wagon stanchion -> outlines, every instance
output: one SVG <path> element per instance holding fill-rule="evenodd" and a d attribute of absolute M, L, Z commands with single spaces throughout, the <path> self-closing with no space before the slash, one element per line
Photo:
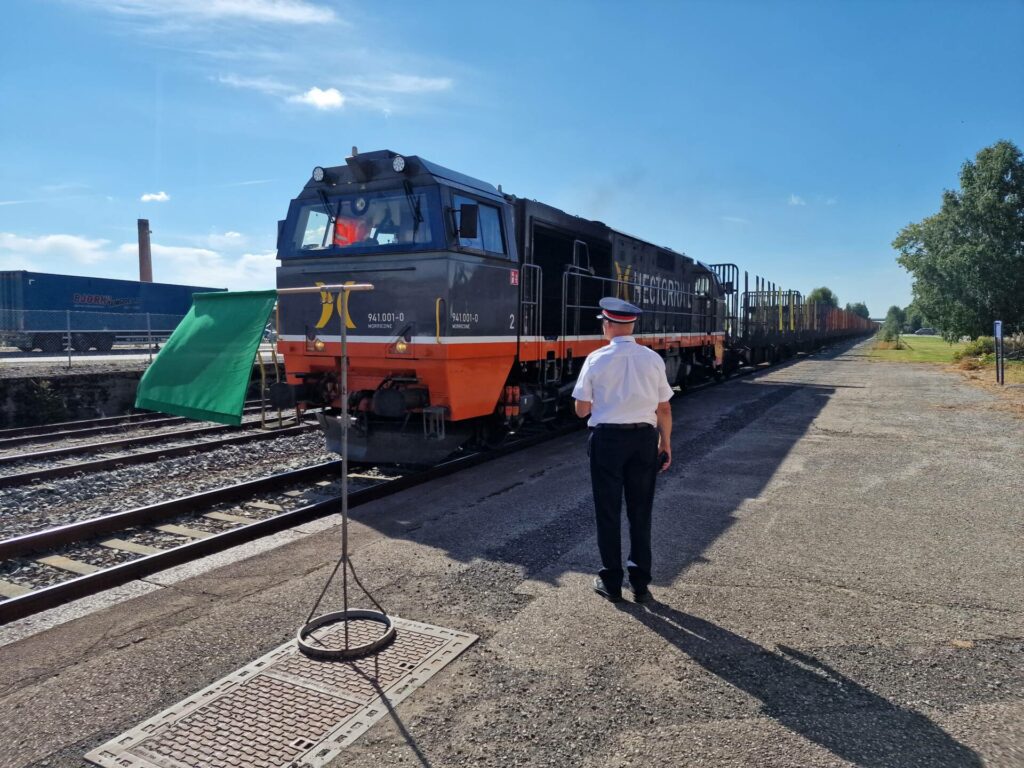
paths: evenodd
<path fill-rule="evenodd" d="M 360 581 L 351 562 L 348 549 L 348 435 L 349 421 L 347 405 L 348 401 L 348 341 L 347 336 L 348 296 L 351 291 L 373 291 L 372 284 L 352 284 L 278 289 L 278 295 L 329 292 L 338 292 L 337 304 L 340 330 L 340 388 L 339 397 L 341 408 L 341 471 L 342 550 L 340 557 L 309 614 L 305 623 L 298 631 L 297 644 L 300 652 L 309 657 L 321 660 L 352 660 L 373 654 L 389 644 L 395 637 L 395 627 L 390 617 Z M 342 574 L 342 610 L 313 617 L 340 567 Z M 355 621 L 368 621 L 382 624 L 383 630 L 377 637 L 369 641 L 354 645 L 350 625 Z M 353 580 L 377 610 L 350 609 L 348 589 L 350 572 Z M 341 624 L 343 638 L 341 647 L 329 647 L 314 635 L 317 630 Z"/>
<path fill-rule="evenodd" d="M 68 358 L 67 368 L 70 369 L 72 365 L 71 355 L 72 351 L 71 340 L 71 314 L 70 310 L 66 310 L 66 346 Z"/>
<path fill-rule="evenodd" d="M 1001 386 L 1005 384 L 1005 350 L 1003 336 L 1002 320 L 995 320 L 993 330 L 995 353 L 995 364 L 996 380 L 997 384 Z"/>
<path fill-rule="evenodd" d="M 260 411 L 260 423 L 261 429 L 266 429 L 266 379 L 264 366 L 264 362 L 261 351 L 257 351 L 257 358 L 260 380 L 260 400 L 261 404 Z"/>

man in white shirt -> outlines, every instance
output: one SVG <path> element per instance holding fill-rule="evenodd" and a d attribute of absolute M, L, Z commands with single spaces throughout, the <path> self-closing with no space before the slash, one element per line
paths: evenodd
<path fill-rule="evenodd" d="M 630 548 L 627 563 L 631 590 L 636 603 L 652 599 L 648 587 L 651 580 L 651 516 L 657 472 L 666 470 L 671 462 L 671 411 L 669 401 L 674 393 L 667 380 L 664 362 L 657 353 L 636 343 L 632 333 L 640 308 L 616 298 L 606 297 L 600 301 L 603 332 L 609 343 L 587 356 L 573 392 L 577 417 L 590 417 L 589 455 L 602 569 L 593 584 L 596 592 L 612 602 L 620 602 L 623 577 L 620 517 L 624 494 L 630 534 Z"/>

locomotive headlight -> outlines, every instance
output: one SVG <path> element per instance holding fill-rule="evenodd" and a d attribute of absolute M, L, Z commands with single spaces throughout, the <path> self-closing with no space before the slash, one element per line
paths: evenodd
<path fill-rule="evenodd" d="M 315 182 L 319 183 L 324 181 L 325 177 L 325 169 L 319 166 L 315 166 L 312 173 L 312 178 Z"/>
<path fill-rule="evenodd" d="M 408 345 L 405 340 L 400 339 L 395 343 L 394 348 L 395 352 L 402 354 L 406 353 L 408 350 Z"/>
<path fill-rule="evenodd" d="M 393 169 L 396 173 L 400 173 L 404 171 L 406 165 L 405 158 L 397 154 L 393 159 L 392 165 Z"/>
<path fill-rule="evenodd" d="M 326 345 L 325 345 L 324 341 L 320 339 L 315 339 L 313 346 L 315 351 L 320 352 L 324 351 Z"/>

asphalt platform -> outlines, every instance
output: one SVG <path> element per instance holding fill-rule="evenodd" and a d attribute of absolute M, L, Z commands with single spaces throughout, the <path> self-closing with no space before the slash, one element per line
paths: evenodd
<path fill-rule="evenodd" d="M 675 400 L 674 466 L 659 481 L 654 520 L 655 603 L 610 605 L 590 587 L 597 560 L 583 432 L 355 510 L 351 541 L 357 568 L 386 609 L 401 617 L 479 635 L 481 639 L 331 763 L 356 768 L 384 766 L 938 766 L 1024 766 L 1024 421 L 995 406 L 993 395 L 935 367 L 870 362 L 863 346 L 851 344 Z M 82 754 L 285 642 L 304 621 L 338 554 L 338 532 L 326 521 L 120 589 L 112 598 L 94 599 L 0 629 L 0 766 L 80 766 Z"/>

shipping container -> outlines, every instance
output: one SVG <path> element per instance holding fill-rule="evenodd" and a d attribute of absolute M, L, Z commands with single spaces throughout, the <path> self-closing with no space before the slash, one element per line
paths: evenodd
<path fill-rule="evenodd" d="M 217 288 L 19 271 L 0 271 L 0 345 L 17 347 L 23 351 L 39 349 L 45 352 L 59 352 L 69 345 L 78 352 L 93 349 L 109 351 L 116 342 L 135 340 L 165 340 L 192 306 L 192 294 L 225 290 Z"/>

